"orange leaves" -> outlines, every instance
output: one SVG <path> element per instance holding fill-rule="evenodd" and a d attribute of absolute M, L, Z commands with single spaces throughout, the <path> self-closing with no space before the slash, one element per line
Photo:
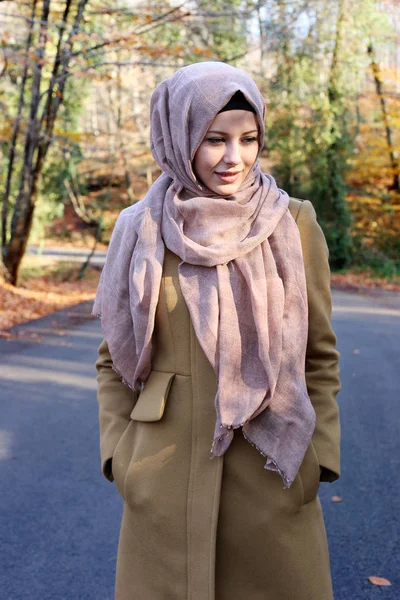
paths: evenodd
<path fill-rule="evenodd" d="M 207 57 L 211 56 L 212 54 L 211 50 L 208 48 L 204 48 L 196 47 L 192 49 L 192 51 L 196 56 L 200 56 Z"/>
<path fill-rule="evenodd" d="M 400 292 L 400 277 L 382 278 L 384 277 L 379 278 L 370 270 L 366 269 L 360 272 L 350 270 L 345 273 L 332 273 L 331 278 L 332 287 L 338 289 L 345 289 L 359 291 L 368 291 L 368 289 L 382 289 Z"/>
<path fill-rule="evenodd" d="M 52 312 L 84 301 L 93 299 L 95 294 L 100 273 L 93 269 L 88 272 L 90 276 L 78 282 L 74 276 L 68 281 L 58 281 L 56 268 L 44 267 L 41 276 L 24 278 L 24 287 L 13 287 L 0 278 L 0 337 L 8 339 L 9 333 L 5 330 L 12 326 L 43 316 Z M 76 275 L 80 265 L 75 264 L 71 269 Z M 48 274 L 43 276 L 46 272 L 46 268 Z"/>
<path fill-rule="evenodd" d="M 369 576 L 368 579 L 373 585 L 380 586 L 390 586 L 392 585 L 389 580 L 386 579 L 381 577 L 373 576 Z"/>
<path fill-rule="evenodd" d="M 146 45 L 142 43 L 140 45 L 135 47 L 135 50 L 143 56 L 154 58 L 164 57 L 168 56 L 172 58 L 178 58 L 183 56 L 188 49 L 181 44 L 155 45 Z M 189 50 L 193 54 L 198 57 L 208 58 L 208 57 L 212 56 L 212 51 L 208 48 L 195 47 Z"/>

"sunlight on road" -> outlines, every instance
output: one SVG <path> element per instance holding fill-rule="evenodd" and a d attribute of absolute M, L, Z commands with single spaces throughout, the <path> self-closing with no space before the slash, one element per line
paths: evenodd
<path fill-rule="evenodd" d="M 76 387 L 89 390 L 97 390 L 97 385 L 96 380 L 94 375 L 83 376 L 73 372 L 69 373 L 61 370 L 58 371 L 51 368 L 46 368 L 46 359 L 42 359 L 44 368 L 20 366 L 7 365 L 7 369 L 1 372 L 0 376 L 0 380 L 17 381 L 21 383 L 33 382 L 54 383 L 64 386 Z"/>
<path fill-rule="evenodd" d="M 3 460 L 11 457 L 12 434 L 9 432 L 4 430 L 0 430 L 0 460 Z"/>
<path fill-rule="evenodd" d="M 333 306 L 333 313 L 352 313 L 361 314 L 359 313 L 386 316 L 400 316 L 400 310 L 392 309 L 388 309 L 380 307 L 354 306 Z"/>

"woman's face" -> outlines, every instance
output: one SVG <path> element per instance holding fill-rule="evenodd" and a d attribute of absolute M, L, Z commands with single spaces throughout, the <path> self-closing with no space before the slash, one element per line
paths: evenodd
<path fill-rule="evenodd" d="M 222 196 L 234 194 L 238 189 L 255 163 L 259 152 L 257 120 L 253 112 L 242 110 L 232 110 L 217 114 L 209 128 L 194 157 L 193 167 L 196 177 L 208 188 L 215 193 Z"/>

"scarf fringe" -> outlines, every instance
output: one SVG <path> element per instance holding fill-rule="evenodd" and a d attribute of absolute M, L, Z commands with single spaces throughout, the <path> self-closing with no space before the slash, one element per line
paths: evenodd
<path fill-rule="evenodd" d="M 278 473 L 282 480 L 284 489 L 288 489 L 293 482 L 289 480 L 285 473 L 278 466 L 276 460 L 271 457 L 266 455 L 258 446 L 249 439 L 242 427 L 242 433 L 247 442 L 257 450 L 266 460 L 264 467 L 264 469 L 274 472 Z M 213 459 L 217 457 L 223 456 L 228 449 L 229 445 L 223 452 L 216 452 L 216 447 L 222 440 L 230 434 L 226 433 L 216 438 L 215 438 L 212 444 L 211 450 L 210 455 L 211 453 L 210 459 Z M 234 429 L 239 429 L 240 426 L 234 427 L 230 426 L 227 432 L 232 432 L 233 428 Z M 233 433 L 232 433 L 231 442 L 233 438 Z M 219 426 L 222 428 L 223 426 Z"/>
<path fill-rule="evenodd" d="M 255 448 L 263 457 L 267 459 L 263 468 L 279 474 L 283 481 L 283 485 L 284 489 L 288 489 L 293 482 L 289 480 L 285 473 L 278 467 L 276 460 L 271 457 L 266 455 L 257 445 L 250 440 L 242 428 L 242 433 L 247 442 Z"/>
<path fill-rule="evenodd" d="M 113 360 L 111 363 L 112 368 L 117 375 L 118 375 L 121 380 L 121 382 L 132 390 L 133 392 L 138 393 L 140 390 L 135 389 L 133 385 L 127 380 L 115 366 Z M 92 311 L 92 316 L 96 317 L 101 319 L 101 313 L 99 312 Z"/>

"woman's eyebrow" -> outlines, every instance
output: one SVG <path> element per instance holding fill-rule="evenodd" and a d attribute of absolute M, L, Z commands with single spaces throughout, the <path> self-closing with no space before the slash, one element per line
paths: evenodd
<path fill-rule="evenodd" d="M 207 130 L 207 134 L 216 133 L 216 134 L 229 135 L 229 133 L 222 131 L 213 130 L 209 130 L 208 132 Z M 247 135 L 251 133 L 257 133 L 258 131 L 257 129 L 253 129 L 253 130 L 245 132 L 244 132 L 240 135 Z"/>

